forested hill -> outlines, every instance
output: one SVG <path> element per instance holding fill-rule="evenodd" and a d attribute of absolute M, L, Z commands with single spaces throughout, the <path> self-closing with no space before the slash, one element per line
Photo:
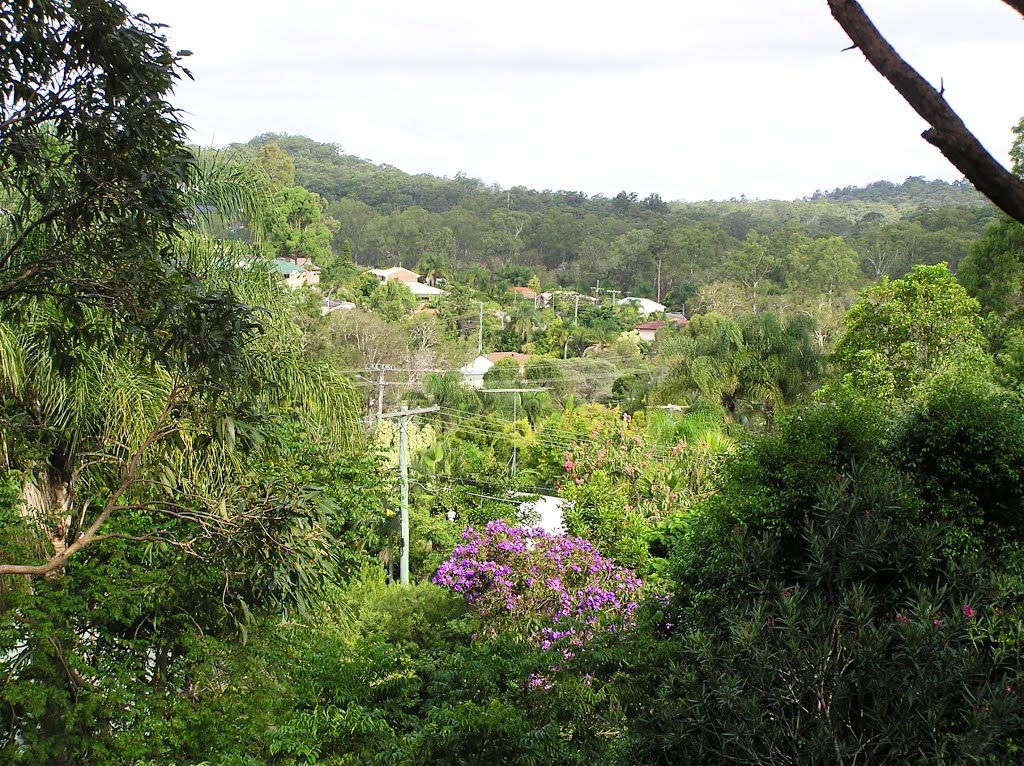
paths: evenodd
<path fill-rule="evenodd" d="M 640 200 L 637 195 L 624 191 L 610 199 L 600 195 L 592 197 L 577 191 L 537 191 L 518 186 L 506 191 L 460 173 L 453 178 L 443 178 L 428 174 L 413 175 L 387 164 L 379 164 L 345 153 L 338 144 L 318 142 L 305 136 L 265 133 L 252 139 L 246 144 L 233 147 L 254 150 L 273 143 L 284 149 L 294 161 L 296 183 L 330 200 L 354 197 L 385 213 L 411 206 L 418 206 L 435 213 L 445 212 L 473 195 L 512 191 L 523 209 L 536 210 L 547 205 L 561 203 L 604 210 L 613 202 L 613 209 L 626 209 L 631 203 L 657 211 L 664 209 L 665 202 L 656 194 Z M 902 183 L 880 180 L 863 187 L 849 186 L 826 191 L 817 191 L 806 199 L 818 201 L 881 203 L 904 207 L 977 205 L 988 206 L 989 202 L 967 181 L 949 182 L 910 176 Z"/>
<path fill-rule="evenodd" d="M 899 184 L 888 181 L 877 181 L 862 187 L 849 186 L 825 192 L 818 191 L 809 198 L 815 200 L 825 199 L 840 202 L 873 202 L 907 206 L 949 206 L 970 205 L 987 206 L 992 204 L 966 180 L 951 183 L 940 180 L 927 180 L 922 177 L 911 177 Z"/>
<path fill-rule="evenodd" d="M 821 296 L 853 295 L 868 280 L 900 276 L 917 264 L 948 263 L 954 271 L 997 212 L 967 184 L 911 178 L 899 185 L 881 181 L 862 189 L 840 189 L 793 201 L 738 200 L 683 203 L 622 191 L 612 198 L 572 191 L 537 191 L 518 186 L 506 190 L 463 175 L 452 178 L 410 174 L 343 153 L 339 147 L 300 136 L 266 134 L 231 148 L 254 156 L 283 187 L 300 186 L 323 197 L 335 255 L 353 259 L 359 266 L 400 265 L 478 289 L 497 290 L 535 278 L 544 289 L 559 286 L 592 292 L 594 287 L 653 298 L 675 309 L 732 313 L 754 310 L 816 311 Z"/>

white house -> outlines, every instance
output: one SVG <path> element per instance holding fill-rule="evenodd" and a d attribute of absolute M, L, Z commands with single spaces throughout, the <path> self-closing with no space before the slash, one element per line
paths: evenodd
<path fill-rule="evenodd" d="M 304 286 L 313 286 L 319 284 L 320 274 L 320 269 L 308 259 L 302 258 L 278 258 L 273 261 L 274 270 L 283 276 L 286 284 L 291 290 Z"/>
<path fill-rule="evenodd" d="M 534 496 L 530 495 L 531 499 L 523 502 L 518 506 L 519 512 L 525 516 L 537 518 L 537 525 L 552 535 L 565 535 L 564 520 L 564 509 L 572 504 L 564 498 L 545 495 Z M 520 497 L 526 497 L 526 493 L 515 493 Z"/>
<path fill-rule="evenodd" d="M 439 288 L 418 282 L 408 282 L 402 281 L 401 283 L 415 296 L 420 299 L 427 299 L 443 295 L 444 291 Z"/>
<path fill-rule="evenodd" d="M 373 275 L 382 283 L 391 282 L 401 283 L 420 300 L 425 300 L 443 295 L 444 291 L 431 285 L 424 284 L 419 281 L 420 277 L 418 273 L 402 267 L 391 267 L 386 269 L 370 269 L 369 273 Z"/>
<path fill-rule="evenodd" d="M 624 306 L 632 304 L 637 307 L 641 315 L 646 317 L 653 313 L 665 311 L 666 306 L 650 299 L 637 297 L 626 297 L 617 301 L 618 305 Z"/>
<path fill-rule="evenodd" d="M 494 366 L 494 362 L 490 360 L 485 356 L 482 355 L 477 357 L 469 363 L 461 368 L 460 371 L 462 378 L 464 384 L 478 389 L 483 389 L 483 379 L 485 374 L 490 368 Z"/>

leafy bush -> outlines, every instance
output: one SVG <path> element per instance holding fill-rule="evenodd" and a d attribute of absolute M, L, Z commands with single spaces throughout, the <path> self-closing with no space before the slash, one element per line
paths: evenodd
<path fill-rule="evenodd" d="M 900 424 L 893 439 L 892 450 L 898 466 L 909 474 L 917 485 L 928 511 L 949 525 L 947 541 L 954 553 L 982 553 L 1020 544 L 1024 537 L 1024 415 L 1014 397 L 986 381 L 958 376 L 944 376 L 930 385 Z"/>
<path fill-rule="evenodd" d="M 802 524 L 815 504 L 823 482 L 841 481 L 860 465 L 873 464 L 876 473 L 886 476 L 893 473 L 881 457 L 890 422 L 879 404 L 847 392 L 841 392 L 831 400 L 819 402 L 783 417 L 776 431 L 743 445 L 725 466 L 718 482 L 720 491 L 693 508 L 667 518 L 660 534 L 672 551 L 672 570 L 681 602 L 689 608 L 713 607 L 729 600 L 738 576 L 738 561 L 732 553 L 737 540 L 770 538 L 775 541 L 776 556 L 763 562 L 762 577 L 782 576 L 802 565 L 808 554 L 801 535 Z M 876 511 L 900 520 L 914 515 L 912 491 L 893 477 L 873 484 L 877 487 Z"/>
<path fill-rule="evenodd" d="M 647 674 L 648 697 L 635 700 L 631 712 L 634 762 L 654 764 L 699 763 L 794 763 L 1009 762 L 1019 760 L 1024 717 L 1024 643 L 1021 618 L 1024 596 L 1020 581 L 989 576 L 990 561 L 975 558 L 955 561 L 941 555 L 942 527 L 935 523 L 909 522 L 905 488 L 887 466 L 864 462 L 841 476 L 822 474 L 815 496 L 787 531 L 762 527 L 758 534 L 741 531 L 727 538 L 716 560 L 730 575 L 726 593 L 712 613 L 689 610 Z"/>

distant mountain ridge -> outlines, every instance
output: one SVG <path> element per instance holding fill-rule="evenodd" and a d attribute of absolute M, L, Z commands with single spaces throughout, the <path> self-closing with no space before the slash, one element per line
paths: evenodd
<path fill-rule="evenodd" d="M 825 199 L 837 202 L 864 202 L 887 203 L 899 206 L 905 205 L 932 206 L 987 205 L 991 204 L 969 181 L 963 180 L 950 183 L 942 180 L 928 180 L 919 176 L 913 176 L 900 183 L 895 183 L 888 181 L 877 181 L 862 187 L 850 186 L 839 188 L 824 192 L 819 191 L 807 198 L 812 201 Z"/>
<path fill-rule="evenodd" d="M 622 208 L 634 203 L 654 210 L 666 204 L 696 205 L 727 200 L 686 203 L 667 203 L 655 194 L 643 199 L 624 191 L 611 198 L 574 191 L 533 190 L 519 185 L 506 190 L 462 174 L 449 178 L 426 174 L 410 174 L 389 164 L 379 164 L 344 152 L 339 144 L 320 142 L 305 136 L 273 133 L 266 133 L 231 148 L 253 150 L 274 142 L 287 152 L 294 161 L 296 183 L 332 201 L 353 196 L 385 214 L 416 205 L 436 214 L 448 211 L 476 194 L 506 191 L 515 195 L 520 210 L 536 211 L 554 202 L 560 205 L 577 206 L 590 201 L 599 202 L 601 207 L 617 202 Z M 984 206 L 991 204 L 967 181 L 930 180 L 914 176 L 900 183 L 880 180 L 862 187 L 850 186 L 815 192 L 802 200 L 816 201 L 877 203 L 905 207 Z"/>

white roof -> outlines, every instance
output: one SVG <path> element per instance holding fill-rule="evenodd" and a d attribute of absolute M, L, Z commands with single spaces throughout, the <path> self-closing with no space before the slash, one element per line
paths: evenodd
<path fill-rule="evenodd" d="M 323 298 L 321 306 L 321 314 L 326 315 L 338 310 L 352 310 L 356 308 L 355 304 L 348 301 L 344 301 L 328 298 Z"/>
<path fill-rule="evenodd" d="M 404 285 L 416 296 L 439 296 L 444 294 L 444 291 L 438 288 L 417 282 L 400 282 Z"/>
<path fill-rule="evenodd" d="M 490 361 L 486 356 L 480 355 L 466 365 L 460 368 L 460 372 L 465 375 L 482 375 L 487 372 L 490 368 L 494 366 L 494 362 Z"/>
<path fill-rule="evenodd" d="M 666 306 L 650 299 L 637 297 L 626 297 L 617 301 L 618 305 L 627 305 L 632 303 L 637 305 L 641 312 L 645 315 L 656 312 L 664 311 Z"/>

